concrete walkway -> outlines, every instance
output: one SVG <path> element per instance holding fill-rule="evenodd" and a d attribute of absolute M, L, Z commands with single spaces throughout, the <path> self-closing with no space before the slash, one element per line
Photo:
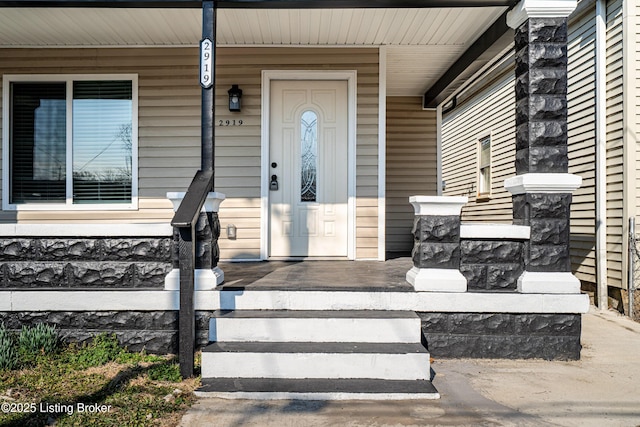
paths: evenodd
<path fill-rule="evenodd" d="M 209 426 L 221 427 L 228 426 L 301 426 L 305 427 L 330 426 L 537 426 L 545 425 L 568 426 L 640 426 L 640 325 L 612 312 L 601 312 L 592 308 L 591 312 L 583 316 L 582 360 L 570 362 L 553 362 L 537 360 L 436 360 L 433 365 L 436 375 L 433 382 L 443 397 L 437 401 L 401 401 L 386 402 L 364 401 L 337 402 L 314 401 L 255 401 L 208 399 L 200 399 L 184 417 L 180 425 L 184 427 Z"/>

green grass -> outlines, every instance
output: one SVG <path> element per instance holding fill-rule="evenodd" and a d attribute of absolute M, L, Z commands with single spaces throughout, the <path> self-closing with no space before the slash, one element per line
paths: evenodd
<path fill-rule="evenodd" d="M 195 400 L 193 393 L 198 384 L 198 379 L 181 380 L 177 359 L 172 356 L 160 356 L 129 352 L 118 346 L 115 336 L 102 334 L 85 346 L 70 345 L 49 353 L 38 351 L 15 369 L 0 369 L 0 404 L 4 404 L 0 417 L 0 426 L 42 426 L 55 423 L 56 427 L 73 426 L 176 426 L 182 414 Z"/>

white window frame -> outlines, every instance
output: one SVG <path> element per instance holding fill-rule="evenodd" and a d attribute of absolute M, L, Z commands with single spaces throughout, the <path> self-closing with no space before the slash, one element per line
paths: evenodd
<path fill-rule="evenodd" d="M 138 74 L 131 74 L 23 74 L 19 75 L 3 75 L 2 138 L 2 209 L 6 211 L 49 211 L 53 210 L 68 211 L 137 210 L 138 206 Z M 66 132 L 67 154 L 67 177 L 72 176 L 72 138 L 73 134 L 72 125 L 72 103 L 68 101 L 73 92 L 73 81 L 90 81 L 93 80 L 114 80 L 131 81 L 132 85 L 132 176 L 131 203 L 113 204 L 102 203 L 88 204 L 73 204 L 73 200 L 68 195 L 72 193 L 69 188 L 72 184 L 72 180 L 67 179 L 67 199 L 65 203 L 32 203 L 10 204 L 10 198 L 10 151 L 10 119 L 11 97 L 10 84 L 16 82 L 30 82 L 34 83 L 51 82 L 65 83 L 67 96 Z"/>
<path fill-rule="evenodd" d="M 492 193 L 492 171 L 493 167 L 492 156 L 493 140 L 491 132 L 489 131 L 479 135 L 476 139 L 477 160 L 476 177 L 477 186 L 476 197 L 478 199 L 486 199 L 491 197 Z M 489 187 L 487 191 L 481 192 L 482 183 L 481 168 L 482 170 L 481 160 L 482 142 L 488 139 L 489 141 L 489 161 L 488 165 L 489 171 Z"/>

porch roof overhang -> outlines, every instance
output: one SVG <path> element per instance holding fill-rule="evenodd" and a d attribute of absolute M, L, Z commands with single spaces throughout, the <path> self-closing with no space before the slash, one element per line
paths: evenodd
<path fill-rule="evenodd" d="M 219 0 L 215 1 L 217 8 L 287 9 L 325 9 L 348 8 L 441 8 L 464 7 L 512 6 L 517 2 L 513 0 Z M 203 0 L 0 0 L 0 7 L 90 7 L 111 8 L 115 7 L 130 8 L 198 8 L 202 7 Z"/>
<path fill-rule="evenodd" d="M 507 10 L 516 0 L 223 0 L 215 2 L 218 8 L 217 45 L 221 47 L 229 46 L 364 47 L 386 47 L 386 86 L 388 96 L 425 96 L 425 107 L 433 107 L 449 93 L 488 58 L 489 46 L 487 35 L 494 35 Z M 69 47 L 159 47 L 196 46 L 201 37 L 201 0 L 28 0 L 14 1 L 0 0 L 0 48 Z"/>

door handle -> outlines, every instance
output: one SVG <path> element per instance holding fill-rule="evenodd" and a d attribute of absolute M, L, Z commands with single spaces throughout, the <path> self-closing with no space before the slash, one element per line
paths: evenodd
<path fill-rule="evenodd" d="M 276 176 L 275 174 L 271 176 L 270 186 L 269 184 L 270 191 L 277 191 L 279 186 L 278 187 L 277 174 Z"/>

